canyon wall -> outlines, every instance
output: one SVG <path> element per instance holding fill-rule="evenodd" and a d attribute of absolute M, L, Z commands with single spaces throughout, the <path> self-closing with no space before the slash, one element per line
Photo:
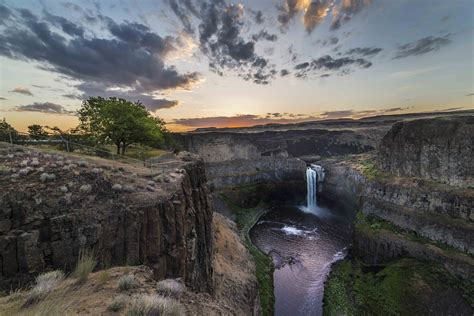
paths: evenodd
<path fill-rule="evenodd" d="M 396 123 L 388 133 L 384 136 L 379 149 L 379 163 L 380 169 L 397 176 L 414 177 L 420 177 L 434 180 L 458 186 L 474 186 L 474 116 L 466 116 L 462 117 L 452 117 L 416 120 Z"/>
<path fill-rule="evenodd" d="M 304 184 L 305 178 L 306 163 L 300 159 L 290 158 L 265 157 L 258 159 L 240 159 L 211 163 L 206 164 L 206 173 L 208 181 L 212 187 L 221 188 L 236 186 L 249 183 L 264 182 L 298 181 Z"/>
<path fill-rule="evenodd" d="M 474 191 L 470 181 L 469 170 L 472 158 L 466 156 L 472 149 L 472 134 L 468 125 L 465 130 L 457 130 L 472 123 L 472 117 L 446 118 L 397 123 L 382 141 L 380 151 L 346 157 L 334 157 L 318 161 L 326 170 L 326 178 L 320 196 L 341 203 L 352 204 L 354 212 L 360 212 L 356 221 L 352 253 L 369 265 L 382 264 L 394 259 L 407 256 L 423 260 L 437 261 L 454 274 L 465 279 L 471 279 L 474 275 L 474 244 Z M 442 162 L 446 162 L 450 166 L 428 173 L 428 169 Z M 448 128 L 450 137 L 441 137 L 440 132 L 444 127 Z M 456 168 L 465 171 L 465 175 L 458 173 Z M 404 138 L 407 146 L 403 148 Z"/>
<path fill-rule="evenodd" d="M 212 205 L 209 198 L 203 161 L 192 155 L 184 154 L 169 163 L 161 175 L 151 178 L 149 170 L 103 160 L 86 161 L 75 157 L 31 151 L 18 147 L 12 148 L 5 146 L 0 148 L 0 181 L 2 188 L 0 195 L 0 285 L 5 288 L 27 282 L 36 274 L 45 270 L 59 268 L 70 271 L 74 268 L 80 249 L 93 250 L 100 266 L 131 264 L 144 264 L 152 267 L 156 279 L 168 277 L 181 277 L 193 291 L 212 291 Z"/>
<path fill-rule="evenodd" d="M 324 157 L 354 153 L 361 153 L 374 149 L 386 131 L 386 127 L 376 129 L 343 129 L 339 130 L 323 129 L 312 129 L 252 132 L 226 132 L 220 131 L 182 134 L 176 135 L 176 140 L 186 150 L 198 154 L 207 162 L 219 162 L 240 159 L 258 159 L 264 157 L 292 157 L 317 156 Z"/>

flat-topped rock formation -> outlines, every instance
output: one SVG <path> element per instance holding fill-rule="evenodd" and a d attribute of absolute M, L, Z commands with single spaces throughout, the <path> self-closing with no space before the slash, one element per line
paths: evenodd
<path fill-rule="evenodd" d="M 196 291 L 212 291 L 212 205 L 209 198 L 203 161 L 194 155 L 184 153 L 160 165 L 160 174 L 150 174 L 151 170 L 96 158 L 87 158 L 59 153 L 49 153 L 3 144 L 0 148 L 0 284 L 4 289 L 29 280 L 36 274 L 45 270 L 59 268 L 69 271 L 73 268 L 81 249 L 93 250 L 101 267 L 109 265 L 131 265 L 144 264 L 152 268 L 156 278 L 181 277 L 189 288 Z"/>
<path fill-rule="evenodd" d="M 380 169 L 397 176 L 416 177 L 430 179 L 458 186 L 474 186 L 474 116 L 438 118 L 401 122 L 394 125 L 390 131 L 383 137 L 378 154 Z"/>

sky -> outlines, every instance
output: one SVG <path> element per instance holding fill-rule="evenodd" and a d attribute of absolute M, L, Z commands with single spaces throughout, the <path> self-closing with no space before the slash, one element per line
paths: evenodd
<path fill-rule="evenodd" d="M 77 125 L 75 113 L 89 96 L 118 97 L 142 102 L 152 114 L 163 118 L 172 131 L 185 131 L 203 127 L 233 127 L 275 123 L 289 123 L 322 119 L 358 118 L 376 115 L 474 108 L 474 2 L 470 0 L 265 0 L 254 1 L 200 0 L 77 0 L 0 0 L 0 115 L 20 131 L 35 123 L 67 129 Z"/>

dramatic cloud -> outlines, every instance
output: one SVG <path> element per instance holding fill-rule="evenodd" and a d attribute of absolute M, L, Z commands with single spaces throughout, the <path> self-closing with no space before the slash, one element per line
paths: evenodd
<path fill-rule="evenodd" d="M 17 87 L 13 89 L 8 92 L 22 94 L 24 95 L 33 96 L 33 93 L 27 88 L 21 87 Z"/>
<path fill-rule="evenodd" d="M 373 2 L 370 0 L 343 0 L 340 6 L 334 8 L 333 13 L 334 18 L 331 25 L 331 30 L 336 30 L 340 28 L 344 24 L 348 22 L 352 19 L 354 15 L 358 13 L 367 6 L 368 6 Z"/>
<path fill-rule="evenodd" d="M 277 41 L 278 37 L 276 34 L 271 34 L 266 31 L 266 30 L 262 30 L 258 33 L 253 35 L 252 38 L 254 41 L 265 40 L 273 42 Z"/>
<path fill-rule="evenodd" d="M 303 23 L 305 28 L 308 32 L 312 32 L 316 26 L 320 24 L 324 20 L 333 4 L 332 0 L 311 1 L 309 0 L 284 0 L 282 4 L 277 7 L 279 11 L 278 20 L 283 28 L 287 28 L 290 21 L 300 12 L 304 12 L 303 19 Z"/>
<path fill-rule="evenodd" d="M 189 89 L 200 80 L 200 76 L 197 72 L 180 74 L 174 66 L 165 66 L 165 57 L 175 50 L 175 39 L 170 37 L 162 37 L 155 33 L 148 27 L 142 24 L 125 22 L 121 24 L 116 23 L 112 19 L 102 16 L 106 29 L 111 35 L 105 38 L 85 36 L 85 30 L 80 26 L 75 26 L 70 22 L 46 12 L 43 18 L 36 16 L 28 10 L 21 9 L 14 26 L 2 29 L 0 36 L 0 54 L 8 58 L 35 61 L 41 63 L 43 68 L 59 73 L 69 78 L 89 83 L 85 86 L 94 86 L 97 93 L 101 95 L 108 90 L 121 90 L 124 97 L 130 96 L 135 97 L 144 96 L 140 99 L 153 100 L 152 96 L 157 90 L 172 89 Z M 69 40 L 52 29 L 50 25 L 54 25 L 70 36 Z M 84 85 L 80 84 L 76 87 L 80 90 Z M 102 87 L 104 91 L 97 91 L 97 87 Z M 90 91 L 82 90 L 85 94 Z"/>
<path fill-rule="evenodd" d="M 234 5 L 228 5 L 222 1 L 218 1 L 215 4 L 203 3 L 201 11 L 201 23 L 199 26 L 199 39 L 201 51 L 210 59 L 209 67 L 218 74 L 222 74 L 225 69 L 236 71 L 239 76 L 246 80 L 259 84 L 268 84 L 275 75 L 276 71 L 273 66 L 265 59 L 255 54 L 255 41 L 247 41 L 241 36 L 242 31 L 244 10 L 242 4 Z"/>
<path fill-rule="evenodd" d="M 333 19 L 330 28 L 333 30 L 337 30 L 345 23 L 351 20 L 355 14 L 359 13 L 365 7 L 371 4 L 371 0 L 343 0 L 339 1 L 333 0 L 283 0 L 282 4 L 276 5 L 279 12 L 278 19 L 282 28 L 286 29 L 291 21 L 300 14 L 302 14 L 303 24 L 307 32 L 310 33 L 327 18 L 326 17 L 332 13 Z"/>
<path fill-rule="evenodd" d="M 61 105 L 49 102 L 41 103 L 35 102 L 35 103 L 27 105 L 22 105 L 15 108 L 14 109 L 15 111 L 24 112 L 39 112 L 53 114 L 63 114 L 70 115 L 76 112 L 70 111 L 66 109 Z"/>
<path fill-rule="evenodd" d="M 354 70 L 354 68 L 368 68 L 372 66 L 372 63 L 364 59 L 360 58 L 344 57 L 335 59 L 328 55 L 326 55 L 317 59 L 314 59 L 309 62 L 304 62 L 296 65 L 293 69 L 297 70 L 295 76 L 299 78 L 307 78 L 310 73 L 321 71 L 328 72 L 326 71 L 337 72 L 342 75 L 348 74 Z"/>
<path fill-rule="evenodd" d="M 451 43 L 450 36 L 449 34 L 443 37 L 436 37 L 430 36 L 422 38 L 414 42 L 409 43 L 405 44 L 399 46 L 394 59 L 405 58 L 405 57 L 422 55 L 431 52 L 437 51 L 443 47 Z"/>
<path fill-rule="evenodd" d="M 358 47 L 349 50 L 344 54 L 349 55 L 358 55 L 367 57 L 371 57 L 376 55 L 382 51 L 383 50 L 382 48 L 370 47 Z"/>
<path fill-rule="evenodd" d="M 198 1 L 188 0 L 167 0 L 169 6 L 181 22 L 186 32 L 193 34 L 198 30 L 197 40 L 200 50 L 209 60 L 209 69 L 219 75 L 224 75 L 228 69 L 246 80 L 259 84 L 268 84 L 275 77 L 276 71 L 273 64 L 269 64 L 268 60 L 258 55 L 255 50 L 255 42 L 261 40 L 276 41 L 278 37 L 263 30 L 256 34 L 249 41 L 244 34 L 245 13 L 258 24 L 262 24 L 264 20 L 262 12 L 249 9 L 245 10 L 242 4 L 229 4 L 222 0 L 202 0 Z M 197 21 L 197 27 L 194 26 L 193 20 Z"/>
<path fill-rule="evenodd" d="M 0 100 L 9 100 L 7 98 L 1 97 L 0 96 Z"/>
<path fill-rule="evenodd" d="M 191 0 L 166 0 L 168 4 L 174 13 L 180 20 L 187 33 L 194 34 L 195 30 L 193 26 L 191 21 L 192 15 L 199 16 L 198 10 Z"/>
<path fill-rule="evenodd" d="M 303 19 L 304 25 L 307 32 L 312 32 L 316 26 L 323 22 L 327 15 L 330 8 L 331 2 L 329 1 L 311 1 L 307 8 L 305 8 L 305 13 Z"/>

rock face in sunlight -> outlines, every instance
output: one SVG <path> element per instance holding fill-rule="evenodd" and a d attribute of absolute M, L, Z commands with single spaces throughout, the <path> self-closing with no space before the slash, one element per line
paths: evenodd
<path fill-rule="evenodd" d="M 467 117 L 439 118 L 402 122 L 395 124 L 383 139 L 379 151 L 380 168 L 397 176 L 420 177 L 434 180 L 457 186 L 474 186 L 474 116 L 465 116 Z"/>
<path fill-rule="evenodd" d="M 70 271 L 74 266 L 79 250 L 85 248 L 95 251 L 99 268 L 109 265 L 130 265 L 145 264 L 152 268 L 156 278 L 181 277 L 189 288 L 198 291 L 212 291 L 212 205 L 209 198 L 203 161 L 194 155 L 186 154 L 174 158 L 160 176 L 151 177 L 149 169 L 137 168 L 124 164 L 118 169 L 111 166 L 111 162 L 106 160 L 84 162 L 71 156 L 36 152 L 19 147 L 12 150 L 6 146 L 0 149 L 0 181 L 2 188 L 0 195 L 0 220 L 1 276 L 0 281 L 3 288 L 9 288 L 21 280 L 28 280 L 37 273 L 47 269 L 60 268 Z M 55 175 L 43 181 L 43 173 Z M 18 173 L 28 167 L 28 172 Z"/>

